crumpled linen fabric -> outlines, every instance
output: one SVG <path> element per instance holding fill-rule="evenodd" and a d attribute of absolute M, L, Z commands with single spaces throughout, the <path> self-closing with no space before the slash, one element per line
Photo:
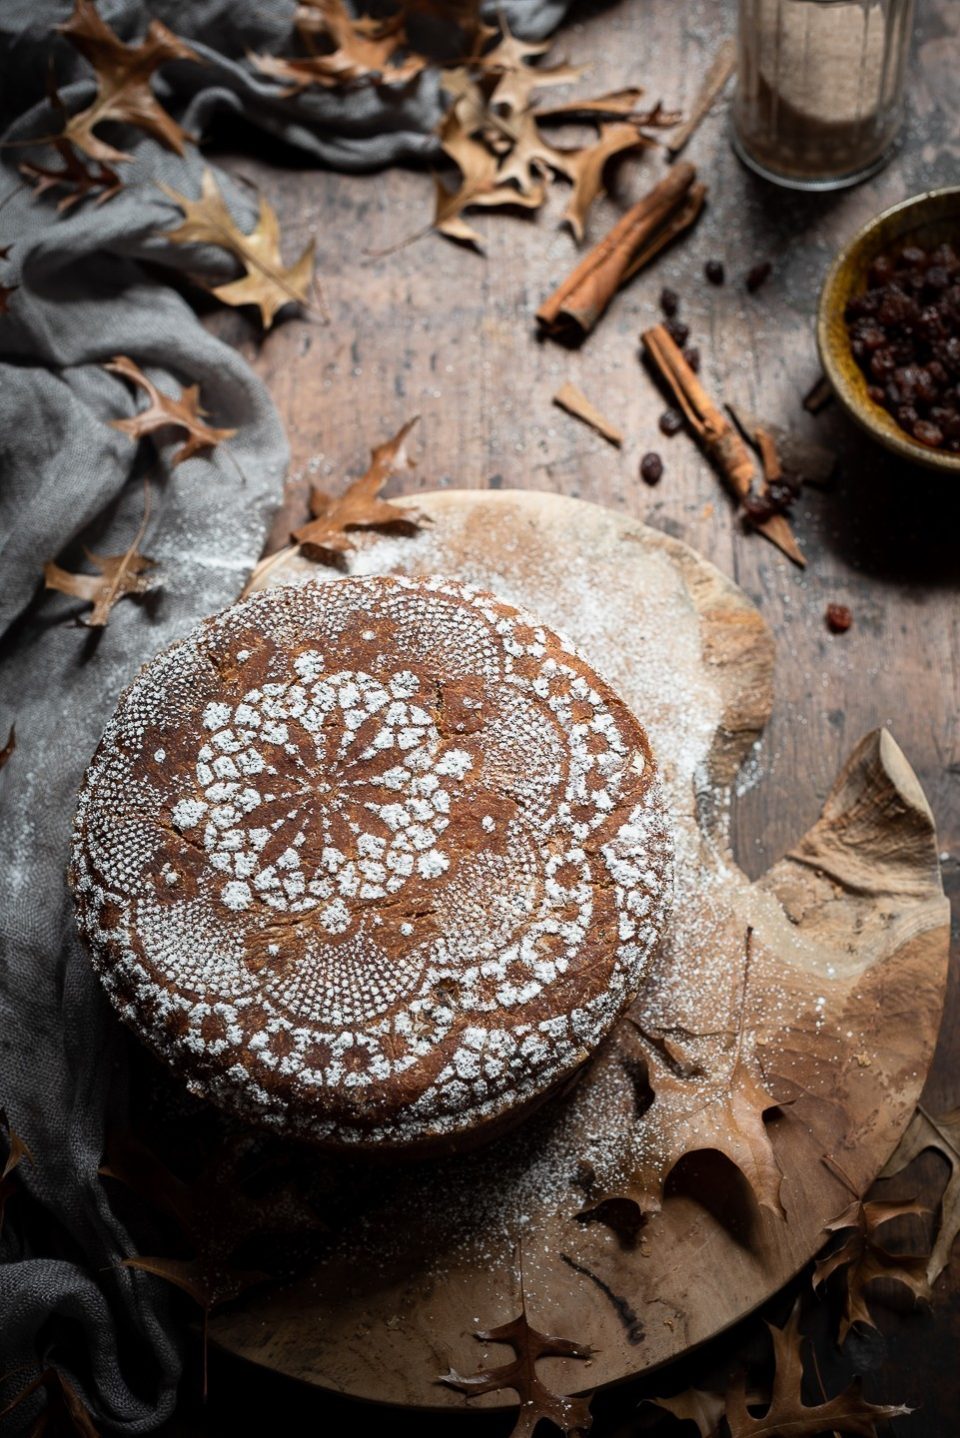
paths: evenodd
<path fill-rule="evenodd" d="M 0 227 L 0 284 L 16 286 L 0 330 L 0 729 L 16 723 L 17 747 L 0 776 L 0 1106 L 33 1155 L 21 1164 L 0 1240 L 0 1411 L 48 1364 L 60 1369 L 107 1432 L 149 1433 L 173 1411 L 182 1342 L 163 1283 L 119 1263 L 133 1248 L 97 1173 L 108 1125 L 122 1123 L 125 1104 L 125 1040 L 76 935 L 66 879 L 73 811 L 82 774 L 121 691 L 145 660 L 238 595 L 258 555 L 281 492 L 288 454 L 282 426 L 264 387 L 236 352 L 208 333 L 162 273 L 187 267 L 213 281 L 232 277 L 220 252 L 173 245 L 162 236 L 181 215 L 156 182 L 196 195 L 205 161 L 193 146 L 180 158 L 138 131 L 115 128 L 116 137 L 135 159 L 123 169 L 128 188 L 101 207 L 88 202 L 59 215 L 53 198 L 34 198 L 16 170 L 25 153 L 8 142 L 57 130 L 44 90 L 51 57 L 63 98 L 72 112 L 95 94 L 88 67 L 51 28 L 70 14 L 69 0 L 3 0 L 0 15 Z M 170 63 L 153 81 L 158 97 L 190 134 L 202 138 L 216 119 L 240 117 L 322 163 L 359 171 L 434 154 L 441 99 L 433 72 L 406 86 L 311 92 L 288 100 L 244 58 L 251 51 L 290 53 L 294 0 L 100 0 L 101 17 L 128 43 L 139 40 L 155 16 L 195 47 L 204 64 Z M 130 355 L 162 389 L 197 383 L 214 423 L 239 431 L 227 446 L 171 468 L 172 444 L 155 454 L 108 425 L 137 411 L 139 399 L 102 365 L 118 354 Z M 80 541 L 101 554 L 120 554 L 138 531 L 147 486 L 151 511 L 140 550 L 155 560 L 162 587 L 154 595 L 118 604 L 105 631 L 77 625 L 79 602 L 40 587 L 47 558 L 84 569 Z M 542 37 L 559 22 L 570 0 L 500 0 L 493 7 L 525 38 Z M 227 202 L 244 229 L 256 219 L 252 196 L 218 172 Z M 5 1423 L 4 1432 L 27 1429 L 45 1400 L 41 1390 Z"/>

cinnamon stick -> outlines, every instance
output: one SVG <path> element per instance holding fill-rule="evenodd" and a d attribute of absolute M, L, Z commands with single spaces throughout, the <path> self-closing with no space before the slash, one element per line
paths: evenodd
<path fill-rule="evenodd" d="M 656 253 L 696 220 L 702 206 L 706 191 L 704 186 L 695 184 L 696 172 L 693 166 L 685 162 L 673 167 L 654 189 L 624 214 L 611 230 L 579 263 L 559 287 L 538 309 L 536 319 L 547 333 L 585 336 L 592 330 L 620 286 Z"/>
<path fill-rule="evenodd" d="M 664 326 L 658 325 L 642 333 L 641 339 L 645 352 L 671 393 L 705 452 L 715 464 L 734 493 L 741 501 L 745 500 L 758 477 L 755 461 L 736 428 L 707 392 L 684 358 L 682 353 Z M 800 567 L 805 567 L 806 560 L 785 517 L 777 514 L 761 522 L 753 522 L 753 526 Z"/>

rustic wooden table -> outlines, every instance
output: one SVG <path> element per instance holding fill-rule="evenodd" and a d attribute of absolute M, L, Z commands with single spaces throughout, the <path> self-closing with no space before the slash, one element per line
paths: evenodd
<path fill-rule="evenodd" d="M 700 550 L 755 599 L 778 639 L 777 698 L 772 722 L 742 778 L 734 816 L 735 849 L 746 871 L 759 874 L 811 824 L 843 759 L 865 731 L 887 724 L 916 768 L 938 820 L 945 886 L 960 895 L 960 493 L 946 481 L 889 460 L 852 429 L 834 405 L 814 419 L 800 400 L 818 374 L 812 323 L 820 281 L 838 246 L 868 217 L 906 195 L 954 179 L 959 136 L 960 7 L 948 0 L 926 0 L 918 15 L 906 140 L 898 158 L 873 181 L 838 195 L 800 196 L 773 189 L 744 171 L 730 151 L 725 103 L 717 106 L 687 150 L 710 187 L 709 209 L 694 233 L 632 282 L 579 352 L 536 339 L 533 311 L 573 265 L 574 243 L 558 226 L 561 191 L 534 221 L 493 213 L 476 221 L 488 244 L 485 258 L 430 235 L 383 259 L 367 256 L 422 228 L 433 200 L 430 176 L 403 170 L 362 178 L 307 170 L 291 152 L 235 160 L 277 206 L 291 256 L 315 236 L 330 325 L 292 317 L 262 342 L 242 316 L 218 314 L 212 321 L 244 351 L 264 378 L 289 429 L 294 497 L 312 482 L 336 487 L 364 467 L 368 450 L 419 413 L 418 470 L 403 486 L 525 487 L 581 496 L 638 516 Z M 810 562 L 802 574 L 759 536 L 742 532 L 717 480 L 685 434 L 666 440 L 656 427 L 664 402 L 637 361 L 637 334 L 658 318 L 658 295 L 665 283 L 677 291 L 710 388 L 769 422 L 836 449 L 839 463 L 832 484 L 804 492 L 793 526 Z M 728 0 L 624 0 L 618 5 L 580 9 L 557 40 L 557 52 L 588 65 L 592 93 L 639 83 L 670 106 L 688 104 L 733 15 Z M 832 1382 L 858 1369 L 873 1401 L 904 1401 L 920 1410 L 895 1424 L 897 1434 L 953 1438 L 960 1395 L 960 1250 L 926 1311 L 880 1314 L 881 1333 L 850 1339 Z M 450 1419 L 420 1420 L 358 1408 L 213 1356 L 210 1403 L 201 1411 L 188 1378 L 182 1410 L 168 1433 L 246 1432 L 254 1408 L 301 1423 L 340 1424 L 362 1432 L 449 1433 Z M 927 1100 L 939 1112 L 960 1102 L 957 962 Z M 596 239 L 660 174 L 663 161 L 653 154 L 620 167 L 613 196 L 594 207 L 587 238 Z M 628 437 L 619 452 L 550 403 L 563 380 L 575 382 Z M 640 1392 L 620 1391 L 599 1403 L 598 1435 L 631 1432 Z M 940 1162 L 928 1155 L 897 1193 L 923 1190 L 934 1204 L 945 1179 Z M 656 490 L 638 480 L 638 459 L 649 448 L 661 452 L 666 473 Z M 828 601 L 850 605 L 855 624 L 843 637 L 828 634 L 823 615 Z M 745 271 L 764 258 L 773 261 L 773 277 L 754 297 L 744 287 Z M 704 283 L 704 261 L 722 258 L 728 279 L 722 289 Z M 477 1433 L 506 1433 L 511 1423 L 498 1417 L 475 1420 Z M 684 1377 L 696 1382 L 697 1360 L 689 1361 Z"/>

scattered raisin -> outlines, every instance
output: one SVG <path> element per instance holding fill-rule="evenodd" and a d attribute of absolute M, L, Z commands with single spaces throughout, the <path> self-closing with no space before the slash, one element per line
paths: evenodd
<path fill-rule="evenodd" d="M 725 276 L 725 271 L 723 263 L 716 259 L 711 259 L 706 262 L 704 269 L 706 278 L 711 284 L 719 286 L 724 284 Z"/>
<path fill-rule="evenodd" d="M 754 266 L 748 273 L 745 280 L 747 291 L 753 295 L 768 279 L 772 272 L 772 262 L 764 261 Z"/>
<path fill-rule="evenodd" d="M 690 333 L 689 326 L 676 319 L 670 319 L 665 322 L 664 327 L 676 344 L 682 348 L 686 343 Z"/>
<path fill-rule="evenodd" d="M 700 352 L 698 348 L 694 346 L 687 346 L 683 351 L 683 356 L 690 369 L 695 373 L 699 373 L 700 367 Z"/>
<path fill-rule="evenodd" d="M 677 314 L 679 306 L 679 296 L 675 291 L 667 287 L 662 289 L 660 297 L 660 305 L 663 312 L 667 317 L 671 318 Z"/>
<path fill-rule="evenodd" d="M 649 485 L 653 486 L 658 484 L 663 474 L 664 467 L 661 457 L 655 452 L 649 452 L 642 457 L 639 469 L 642 480 Z"/>
<path fill-rule="evenodd" d="M 853 621 L 852 613 L 848 607 L 840 604 L 831 603 L 827 606 L 825 617 L 826 624 L 831 633 L 840 634 L 850 629 Z"/>
<path fill-rule="evenodd" d="M 668 407 L 661 415 L 658 422 L 661 432 L 667 436 L 673 436 L 681 430 L 684 422 L 681 412 L 673 407 Z"/>

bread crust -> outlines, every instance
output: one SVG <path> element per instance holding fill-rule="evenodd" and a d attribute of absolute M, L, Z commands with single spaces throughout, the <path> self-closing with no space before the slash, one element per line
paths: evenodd
<path fill-rule="evenodd" d="M 501 1130 L 571 1078 L 636 995 L 657 942 L 670 894 L 671 848 L 649 744 L 640 722 L 564 640 L 513 606 L 447 579 L 379 577 L 274 589 L 226 610 L 146 665 L 122 697 L 86 775 L 77 810 L 71 875 L 80 931 L 119 1014 L 202 1096 L 278 1130 L 335 1146 L 413 1151 L 458 1145 Z"/>

